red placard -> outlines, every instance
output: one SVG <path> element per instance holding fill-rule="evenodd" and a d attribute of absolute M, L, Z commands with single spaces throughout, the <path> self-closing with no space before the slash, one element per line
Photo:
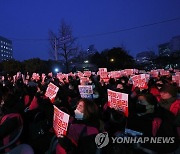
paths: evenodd
<path fill-rule="evenodd" d="M 180 75 L 174 75 L 176 76 L 172 76 L 172 81 L 176 83 L 179 88 L 180 86 Z"/>
<path fill-rule="evenodd" d="M 91 75 L 91 71 L 84 71 L 84 77 L 90 77 Z"/>
<path fill-rule="evenodd" d="M 135 87 L 139 87 L 141 89 L 147 89 L 148 87 L 147 82 L 148 84 L 149 76 L 150 75 L 143 74 L 139 74 L 141 75 L 136 75 L 132 77 L 131 78 L 133 82 L 133 86 Z"/>
<path fill-rule="evenodd" d="M 159 72 L 156 70 L 151 70 L 150 75 L 155 78 L 157 78 L 159 76 Z"/>
<path fill-rule="evenodd" d="M 40 75 L 37 73 L 33 73 L 32 75 L 32 79 L 38 81 L 36 80 L 40 80 Z"/>
<path fill-rule="evenodd" d="M 99 72 L 107 72 L 107 68 L 99 68 Z"/>
<path fill-rule="evenodd" d="M 134 74 L 134 70 L 132 69 L 126 69 L 124 70 L 126 75 L 128 76 Z"/>
<path fill-rule="evenodd" d="M 89 78 L 87 77 L 81 77 L 80 80 L 80 84 L 83 85 L 87 85 L 89 82 Z"/>
<path fill-rule="evenodd" d="M 57 137 L 61 137 L 62 135 L 64 136 L 66 135 L 69 119 L 69 115 L 64 112 L 60 110 L 55 106 L 54 107 L 54 113 L 53 122 L 53 126 L 55 133 Z"/>
<path fill-rule="evenodd" d="M 108 100 L 109 106 L 110 108 L 114 108 L 115 110 L 119 110 L 123 112 L 127 118 L 128 116 L 128 94 L 117 92 L 113 91 L 108 89 Z"/>
<path fill-rule="evenodd" d="M 57 86 L 52 83 L 49 83 L 49 84 L 46 91 L 45 95 L 47 98 L 48 96 L 51 101 L 52 102 L 53 102 L 56 96 L 59 89 Z"/>

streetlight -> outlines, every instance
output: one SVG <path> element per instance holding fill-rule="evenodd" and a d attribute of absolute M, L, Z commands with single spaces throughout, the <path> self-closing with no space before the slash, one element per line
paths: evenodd
<path fill-rule="evenodd" d="M 112 58 L 111 57 L 110 62 L 114 62 L 114 59 Z"/>

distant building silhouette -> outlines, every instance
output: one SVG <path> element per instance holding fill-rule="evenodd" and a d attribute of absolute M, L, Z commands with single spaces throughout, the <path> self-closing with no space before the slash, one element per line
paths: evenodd
<path fill-rule="evenodd" d="M 175 36 L 173 37 L 172 37 L 170 41 L 166 43 L 161 44 L 158 46 L 159 52 L 159 56 L 171 56 L 169 55 L 176 53 L 176 55 L 179 51 L 180 53 L 180 36 Z"/>
<path fill-rule="evenodd" d="M 89 46 L 86 52 L 88 57 L 89 56 L 90 56 L 96 53 L 97 51 L 97 50 L 93 44 Z"/>
<path fill-rule="evenodd" d="M 170 43 L 169 42 L 167 43 L 161 44 L 158 46 L 159 52 L 159 56 L 170 56 L 171 52 L 170 47 Z"/>
<path fill-rule="evenodd" d="M 155 58 L 155 53 L 152 51 L 143 51 L 145 52 L 141 52 L 136 55 L 136 59 L 137 63 L 141 64 L 146 63 L 146 64 L 151 63 L 153 58 Z"/>
<path fill-rule="evenodd" d="M 180 51 L 180 36 L 176 36 L 171 39 L 169 44 L 171 52 L 173 52 Z"/>
<path fill-rule="evenodd" d="M 0 37 L 0 61 L 6 61 L 12 59 L 13 59 L 13 54 L 12 41 L 8 39 L 1 36 Z"/>

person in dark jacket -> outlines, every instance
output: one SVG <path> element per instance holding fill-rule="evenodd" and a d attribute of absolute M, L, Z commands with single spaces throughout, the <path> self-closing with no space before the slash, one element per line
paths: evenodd
<path fill-rule="evenodd" d="M 177 132 L 180 140 L 180 99 L 177 98 L 177 87 L 176 87 L 172 85 L 165 85 L 161 88 L 160 92 L 161 98 L 159 105 L 161 105 L 159 106 L 173 114 L 175 117 L 174 124 L 177 128 Z"/>
<path fill-rule="evenodd" d="M 18 104 L 18 98 L 14 95 L 12 93 L 8 93 L 3 99 L 3 104 L 1 108 L 2 112 L 2 114 L 0 118 L 0 147 L 7 145 L 14 140 L 15 140 L 12 146 L 7 148 L 6 147 L 5 152 L 11 151 L 10 150 L 19 143 L 19 138 L 21 134 L 23 126 L 23 121 L 21 116 L 17 111 L 16 109 Z"/>

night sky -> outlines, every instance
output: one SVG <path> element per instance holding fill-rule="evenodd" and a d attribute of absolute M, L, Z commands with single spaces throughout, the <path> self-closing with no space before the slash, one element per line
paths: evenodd
<path fill-rule="evenodd" d="M 78 44 L 87 49 L 89 45 L 94 44 L 98 51 L 101 51 L 107 48 L 117 47 L 123 45 L 133 57 L 139 52 L 149 50 L 153 50 L 157 52 L 157 48 L 158 44 L 167 42 L 174 36 L 180 35 L 180 4 L 180 0 L 0 0 L 0 35 L 10 39 L 13 41 L 14 54 L 14 58 L 18 60 L 23 60 L 38 57 L 45 60 L 49 59 L 49 52 L 48 31 L 49 29 L 57 32 L 62 18 L 69 24 L 71 24 L 73 28 L 73 36 L 78 37 Z M 161 24 L 157 24 L 150 26 L 143 27 L 130 30 L 123 30 L 127 29 L 164 21 L 175 18 L 179 18 L 179 20 L 175 20 L 170 22 L 165 22 Z"/>

